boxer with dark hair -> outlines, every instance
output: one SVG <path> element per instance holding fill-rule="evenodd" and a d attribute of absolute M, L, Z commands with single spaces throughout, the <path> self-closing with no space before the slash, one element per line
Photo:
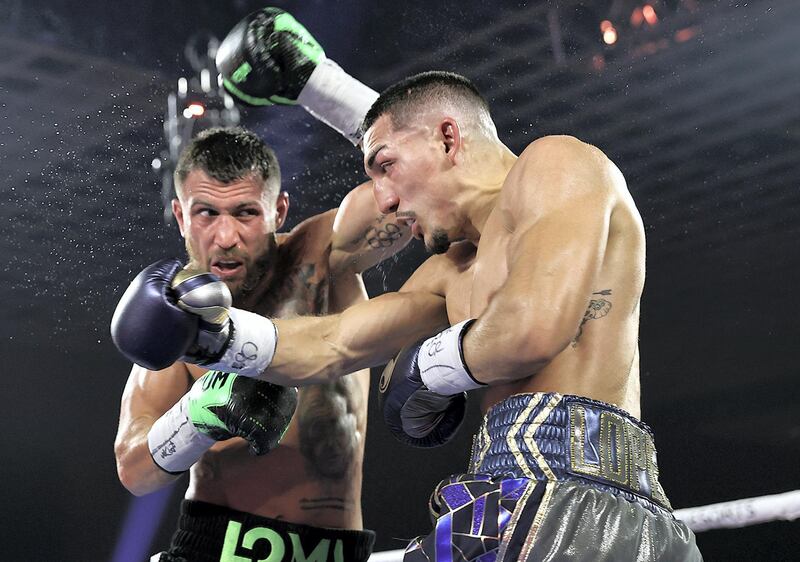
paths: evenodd
<path fill-rule="evenodd" d="M 209 352 L 229 332 L 212 330 L 183 357 L 165 360 L 160 348 L 185 326 L 185 312 L 175 307 L 173 317 L 161 319 L 144 335 L 114 328 L 115 341 L 135 342 L 143 354 L 137 357 L 123 395 L 115 450 L 119 477 L 124 486 L 139 496 L 167 485 L 188 469 L 190 477 L 178 529 L 167 552 L 159 560 L 202 562 L 235 559 L 367 561 L 375 535 L 362 529 L 361 480 L 369 375 L 366 370 L 297 391 L 228 372 L 215 371 L 188 363 Z M 175 259 L 141 277 L 142 287 L 151 287 L 147 277 L 169 275 L 174 286 L 151 297 L 174 297 L 199 314 L 207 314 L 210 322 L 191 320 L 207 328 L 225 310 L 201 304 L 212 294 L 252 318 L 327 314 L 367 299 L 359 273 L 402 248 L 411 237 L 392 215 L 378 211 L 368 182 L 350 192 L 338 208 L 305 220 L 287 233 L 278 233 L 287 216 L 290 198 L 282 190 L 277 158 L 258 136 L 240 127 L 204 130 L 185 148 L 176 167 L 173 212 L 185 242 L 188 264 Z M 297 96 L 282 89 L 286 80 L 302 91 L 319 60 L 311 60 L 295 47 L 316 42 L 288 13 L 272 11 L 248 16 L 240 26 L 259 36 L 269 27 L 287 40 L 258 55 L 262 65 L 271 55 L 283 71 L 258 82 L 256 92 L 240 79 L 237 98 L 269 95 L 270 89 Z M 327 61 L 328 81 L 332 72 L 363 95 L 356 104 L 330 101 L 315 113 L 353 142 L 359 140 L 358 126 L 376 94 Z M 226 67 L 225 57 L 247 57 L 248 44 L 228 39 L 220 51 L 220 67 Z M 128 312 L 146 316 L 148 307 L 133 302 Z M 387 232 L 382 245 L 371 243 L 376 232 Z M 314 101 L 325 96 L 308 94 Z"/>
<path fill-rule="evenodd" d="M 385 369 L 381 382 L 384 419 L 401 441 L 422 447 L 442 444 L 459 426 L 467 393 L 483 388 L 484 423 L 476 430 L 470 465 L 464 474 L 447 478 L 437 488 L 429 504 L 437 518 L 434 532 L 409 544 L 406 561 L 701 560 L 692 532 L 672 515 L 672 508 L 660 484 L 653 435 L 640 416 L 638 337 L 640 300 L 644 284 L 645 238 L 642 220 L 620 170 L 598 149 L 570 136 L 543 136 L 515 156 L 498 138 L 485 101 L 463 76 L 431 71 L 408 78 L 385 90 L 366 116 L 363 141 L 364 161 L 380 211 L 395 214 L 434 254 L 409 279 L 399 293 L 382 295 L 326 318 L 244 319 L 214 296 L 202 302 L 221 305 L 231 315 L 214 326 L 236 331 L 206 359 L 216 368 L 229 369 L 278 384 L 302 385 L 337 377 L 353 369 L 379 364 L 401 350 Z M 444 321 L 451 326 L 420 340 L 414 330 Z M 241 362 L 237 354 L 257 339 L 264 350 Z M 189 327 L 180 334 L 192 343 L 202 339 L 207 328 Z M 172 356 L 186 353 L 187 345 L 176 339 L 168 344 Z M 166 314 L 164 303 L 152 303 L 152 314 Z M 168 286 L 172 280 L 167 274 L 156 286 Z"/>

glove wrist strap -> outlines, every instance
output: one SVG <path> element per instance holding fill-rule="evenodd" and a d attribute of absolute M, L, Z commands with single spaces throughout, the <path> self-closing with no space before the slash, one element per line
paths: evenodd
<path fill-rule="evenodd" d="M 172 474 L 179 474 L 187 470 L 214 444 L 215 440 L 197 430 L 188 417 L 188 405 L 189 397 L 188 392 L 171 408 L 160 417 L 153 425 L 147 435 L 148 447 L 154 462 L 163 470 Z"/>
<path fill-rule="evenodd" d="M 345 72 L 340 66 L 330 59 L 323 58 L 315 68 L 296 100 L 310 113 L 319 120 L 330 126 L 357 146 L 361 139 L 360 126 L 366 114 L 379 94 Z"/>
<path fill-rule="evenodd" d="M 417 360 L 422 381 L 428 389 L 438 394 L 448 396 L 487 386 L 474 379 L 464 361 L 462 346 L 463 335 L 475 319 L 470 319 L 454 325 L 422 343 Z"/>
<path fill-rule="evenodd" d="M 229 312 L 232 325 L 232 335 L 224 353 L 218 361 L 204 366 L 210 369 L 236 373 L 243 376 L 256 377 L 269 367 L 274 356 L 278 337 L 277 329 L 274 323 L 267 318 L 251 312 L 234 308 L 230 308 Z"/>

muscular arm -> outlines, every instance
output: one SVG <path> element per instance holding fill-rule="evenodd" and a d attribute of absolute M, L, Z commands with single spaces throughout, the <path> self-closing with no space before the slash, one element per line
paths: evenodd
<path fill-rule="evenodd" d="M 334 275 L 359 273 L 374 266 L 403 249 L 411 239 L 410 229 L 403 224 L 398 223 L 394 214 L 385 215 L 380 212 L 372 192 L 372 182 L 368 181 L 354 188 L 343 200 L 338 210 L 333 227 L 332 248 L 330 259 L 331 270 Z"/>
<path fill-rule="evenodd" d="M 115 441 L 115 452 L 118 475 L 121 483 L 133 494 L 142 495 L 152 492 L 175 480 L 177 476 L 171 475 L 160 469 L 153 461 L 148 448 L 147 435 L 155 420 L 176 403 L 189 389 L 191 378 L 184 363 L 177 363 L 166 369 L 158 372 L 149 371 L 137 365 L 133 366 L 122 396 L 118 431 Z"/>
<path fill-rule="evenodd" d="M 273 320 L 279 332 L 277 349 L 271 365 L 261 377 L 268 381 L 279 384 L 297 386 L 327 381 L 356 370 L 384 364 L 403 347 L 435 332 L 448 324 L 445 302 L 443 292 L 437 283 L 442 279 L 440 256 L 435 256 L 424 263 L 407 282 L 399 293 L 388 293 L 350 307 L 339 314 L 320 317 L 305 317 Z"/>
<path fill-rule="evenodd" d="M 464 359 L 474 377 L 484 383 L 497 384 L 527 377 L 541 369 L 565 348 L 576 335 L 591 295 L 605 252 L 614 193 L 613 184 L 624 180 L 619 172 L 599 150 L 570 137 L 547 137 L 532 144 L 523 154 L 507 180 L 500 203 L 507 212 L 513 231 L 508 250 L 509 273 L 506 281 L 490 300 L 488 306 L 465 335 L 463 342 Z"/>

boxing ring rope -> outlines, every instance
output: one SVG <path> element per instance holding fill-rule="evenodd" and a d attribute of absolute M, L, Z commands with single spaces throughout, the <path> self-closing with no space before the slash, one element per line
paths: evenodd
<path fill-rule="evenodd" d="M 674 512 L 675 517 L 685 522 L 687 526 L 695 532 L 700 532 L 713 529 L 736 528 L 774 521 L 783 520 L 790 521 L 800 518 L 800 489 L 784 493 L 748 498 L 676 510 Z M 369 562 L 402 562 L 403 549 L 375 553 L 370 557 Z"/>

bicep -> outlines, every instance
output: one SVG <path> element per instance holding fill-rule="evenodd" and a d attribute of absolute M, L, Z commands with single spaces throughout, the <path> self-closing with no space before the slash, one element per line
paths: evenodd
<path fill-rule="evenodd" d="M 504 196 L 503 204 L 510 218 L 511 232 L 507 250 L 508 275 L 505 282 L 489 302 L 482 327 L 500 331 L 509 318 L 520 328 L 521 337 L 538 356 L 548 357 L 559 351 L 573 338 L 582 318 L 604 259 L 614 198 L 613 175 L 610 162 L 597 150 L 576 140 L 558 138 L 532 146 L 511 178 L 509 191 Z"/>
<path fill-rule="evenodd" d="M 608 238 L 609 214 L 602 207 L 595 208 L 597 202 L 589 200 L 574 203 L 548 213 L 523 229 L 512 241 L 508 248 L 509 274 L 501 295 L 527 311 L 528 317 L 541 321 L 547 326 L 564 326 L 566 331 L 561 337 L 572 337 L 572 325 L 577 329 L 584 312 L 602 263 Z"/>

